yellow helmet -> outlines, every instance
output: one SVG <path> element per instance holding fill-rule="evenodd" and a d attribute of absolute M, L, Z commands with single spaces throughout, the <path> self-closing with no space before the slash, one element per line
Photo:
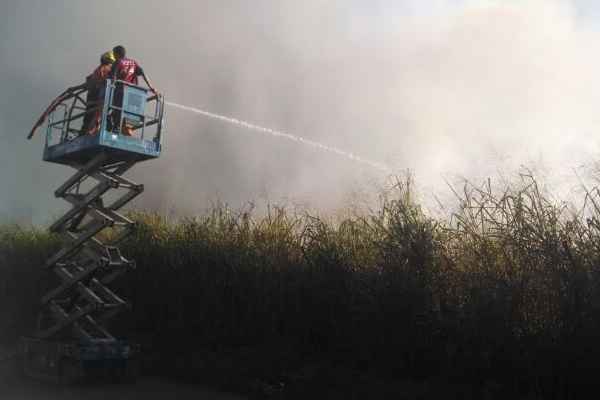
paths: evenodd
<path fill-rule="evenodd" d="M 100 60 L 101 64 L 113 64 L 116 60 L 113 51 L 107 51 L 101 55 L 101 59 Z"/>

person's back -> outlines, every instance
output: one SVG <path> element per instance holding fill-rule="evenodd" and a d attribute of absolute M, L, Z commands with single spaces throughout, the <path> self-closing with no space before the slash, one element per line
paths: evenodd
<path fill-rule="evenodd" d="M 112 69 L 112 65 L 110 64 L 103 64 L 99 66 L 98 66 L 91 76 L 95 84 L 99 87 L 104 86 L 106 80 L 109 76 Z"/>
<path fill-rule="evenodd" d="M 115 78 L 122 81 L 136 85 L 138 85 L 138 76 L 143 75 L 143 71 L 139 65 L 135 60 L 124 57 L 118 60 L 114 65 L 112 70 Z"/>
<path fill-rule="evenodd" d="M 100 60 L 100 65 L 94 70 L 92 74 L 87 77 L 86 80 L 88 87 L 93 90 L 97 90 L 104 87 L 106 80 L 110 75 L 111 71 L 116 60 L 115 59 L 112 51 L 108 51 L 110 52 L 103 53 Z"/>
<path fill-rule="evenodd" d="M 110 75 L 110 79 L 124 82 L 138 86 L 138 76 L 142 76 L 151 92 L 158 95 L 156 91 L 152 86 L 149 81 L 141 66 L 134 60 L 126 57 L 126 49 L 122 46 L 115 46 L 113 49 L 116 61 L 113 65 Z M 131 136 L 133 132 L 132 126 L 125 120 L 121 121 L 122 113 L 117 109 L 112 113 L 113 129 L 119 130 L 123 135 Z M 123 97 L 123 84 L 118 82 L 117 83 L 114 94 L 113 105 L 117 107 L 122 107 Z"/>
<path fill-rule="evenodd" d="M 104 99 L 106 81 L 111 73 L 112 66 L 115 61 L 112 51 L 102 54 L 100 61 L 100 65 L 86 79 L 86 83 L 88 87 L 86 113 L 83 123 L 82 133 L 95 134 L 99 128 L 101 110 L 99 109 Z"/>

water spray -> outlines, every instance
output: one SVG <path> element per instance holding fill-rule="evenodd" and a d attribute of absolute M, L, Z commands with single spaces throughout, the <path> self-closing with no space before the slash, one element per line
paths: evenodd
<path fill-rule="evenodd" d="M 165 104 L 183 110 L 204 116 L 213 119 L 236 125 L 243 128 L 277 137 L 284 138 L 302 144 L 341 156 L 356 162 L 367 165 L 382 172 L 391 173 L 391 168 L 384 164 L 366 159 L 352 153 L 308 139 L 288 133 L 260 126 L 234 118 L 209 112 L 204 110 L 171 102 L 166 101 Z"/>

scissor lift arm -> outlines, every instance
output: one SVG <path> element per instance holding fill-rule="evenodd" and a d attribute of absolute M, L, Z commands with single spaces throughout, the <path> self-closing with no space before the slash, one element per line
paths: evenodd
<path fill-rule="evenodd" d="M 55 196 L 69 203 L 71 208 L 50 226 L 50 231 L 63 237 L 63 246 L 45 262 L 44 267 L 56 277 L 56 286 L 42 296 L 37 330 L 32 337 L 24 338 L 25 372 L 34 377 L 62 381 L 67 371 L 82 371 L 85 363 L 114 361 L 117 366 L 130 365 L 138 347 L 117 338 L 109 330 L 111 320 L 121 312 L 131 307 L 130 303 L 112 290 L 109 285 L 122 274 L 136 267 L 135 263 L 122 255 L 118 246 L 135 230 L 135 223 L 120 210 L 143 192 L 144 186 L 122 176 L 139 162 L 160 156 L 164 98 L 155 96 L 147 97 L 147 89 L 123 83 L 109 81 L 104 102 L 100 132 L 94 136 L 80 134 L 83 128 L 75 128 L 83 115 L 74 111 L 87 108 L 82 96 L 83 86 L 71 88 L 54 100 L 35 127 L 48 117 L 48 124 L 44 160 L 70 166 L 76 172 L 55 190 Z M 119 111 L 124 119 L 132 120 L 140 137 L 126 137 L 110 128 L 110 116 Z M 115 104 L 115 90 L 123 90 L 122 104 Z M 153 114 L 146 115 L 144 104 L 155 103 Z M 55 111 L 64 118 L 55 122 Z M 53 140 L 55 132 L 60 140 Z"/>

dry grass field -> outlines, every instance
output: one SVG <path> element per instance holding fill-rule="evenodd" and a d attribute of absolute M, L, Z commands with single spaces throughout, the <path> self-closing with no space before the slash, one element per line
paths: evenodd
<path fill-rule="evenodd" d="M 585 208 L 576 214 L 544 197 L 533 177 L 525 176 L 520 184 L 500 190 L 466 185 L 460 195 L 459 211 L 446 221 L 428 217 L 412 199 L 406 186 L 400 186 L 395 197 L 382 201 L 380 209 L 334 222 L 273 207 L 266 215 L 257 216 L 219 206 L 201 216 L 173 221 L 157 214 L 135 213 L 140 228 L 123 249 L 137 261 L 137 269 L 119 281 L 115 289 L 134 303 L 132 312 L 122 317 L 113 328 L 143 343 L 146 372 L 189 381 L 201 381 L 243 392 L 258 385 L 267 393 L 311 387 L 345 387 L 341 393 L 353 390 L 344 381 L 369 387 L 404 380 L 424 383 L 442 380 L 473 388 L 473 399 L 490 391 L 493 399 L 526 394 L 540 398 L 575 396 L 592 384 L 600 348 L 600 202 L 597 189 L 588 191 Z M 33 329 L 38 299 L 48 284 L 39 266 L 59 246 L 56 238 L 35 227 L 3 226 L 0 235 L 0 343 L 10 343 Z"/>

